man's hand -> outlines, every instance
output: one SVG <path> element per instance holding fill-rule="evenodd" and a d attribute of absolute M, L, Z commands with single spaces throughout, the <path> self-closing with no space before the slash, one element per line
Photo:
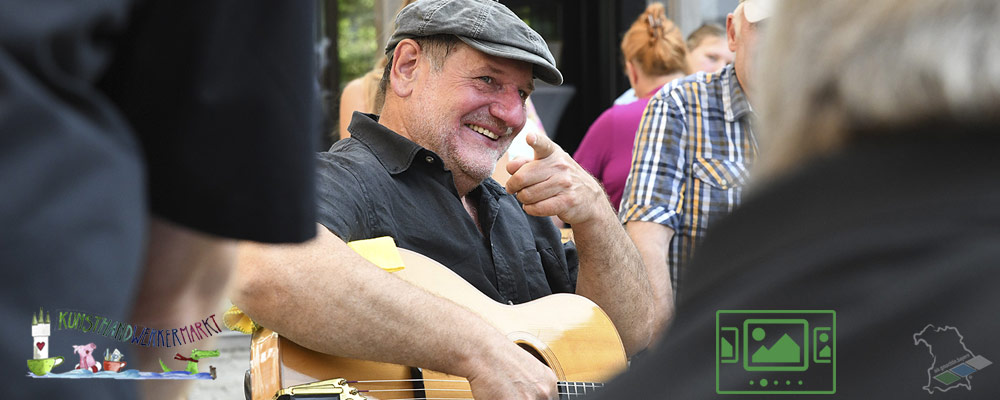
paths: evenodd
<path fill-rule="evenodd" d="M 580 261 L 576 292 L 598 304 L 611 318 L 621 335 L 627 353 L 633 355 L 647 346 L 651 336 L 654 318 L 653 293 L 640 255 L 618 220 L 601 185 L 557 145 L 543 135 L 527 134 L 526 141 L 534 150 L 534 160 L 515 159 L 508 162 L 506 170 L 512 174 L 506 186 L 508 192 L 516 194 L 526 213 L 537 216 L 557 216 L 563 221 L 572 225 L 574 238 Z"/>
<path fill-rule="evenodd" d="M 524 207 L 526 213 L 537 216 L 557 216 L 563 221 L 572 225 L 587 222 L 606 208 L 611 212 L 605 192 L 598 182 L 557 145 L 546 136 L 529 133 L 525 140 L 534 150 L 535 155 L 533 160 L 515 159 L 508 162 L 507 170 L 512 176 L 507 182 L 506 188 L 509 193 L 515 194 Z"/>
<path fill-rule="evenodd" d="M 475 372 L 468 377 L 469 382 L 472 389 L 472 397 L 478 400 L 501 400 L 514 399 L 521 400 L 558 399 L 557 378 L 553 371 L 537 360 L 531 355 L 512 342 L 506 341 L 497 346 L 496 350 L 483 352 L 485 358 L 476 362 Z"/>

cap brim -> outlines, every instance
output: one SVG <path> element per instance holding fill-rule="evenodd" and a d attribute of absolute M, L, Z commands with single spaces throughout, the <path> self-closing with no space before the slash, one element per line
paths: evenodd
<path fill-rule="evenodd" d="M 768 18 L 772 14 L 774 7 L 774 2 L 771 0 L 747 0 L 740 4 L 743 5 L 744 16 L 748 22 L 755 23 Z"/>
<path fill-rule="evenodd" d="M 492 42 L 486 42 L 462 36 L 457 36 L 460 40 L 472 47 L 487 54 L 498 57 L 507 58 L 527 62 L 533 64 L 533 75 L 537 78 L 547 83 L 554 85 L 561 85 L 563 82 L 563 77 L 561 73 L 552 63 L 537 55 L 528 51 L 515 47 Z"/>

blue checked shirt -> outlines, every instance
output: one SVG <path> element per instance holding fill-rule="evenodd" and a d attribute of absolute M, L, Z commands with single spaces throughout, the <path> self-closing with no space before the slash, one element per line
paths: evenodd
<path fill-rule="evenodd" d="M 716 73 L 708 74 L 701 72 L 673 82 L 665 86 L 650 99 L 639 126 L 634 145 L 632 166 L 626 184 L 619 215 L 622 222 L 637 221 L 657 222 L 671 228 L 675 232 L 669 243 L 667 263 L 669 267 L 675 294 L 684 272 L 683 267 L 710 226 L 729 213 L 740 203 L 743 185 L 747 182 L 747 172 L 756 155 L 756 140 L 751 129 L 752 110 L 737 80 L 732 63 Z"/>

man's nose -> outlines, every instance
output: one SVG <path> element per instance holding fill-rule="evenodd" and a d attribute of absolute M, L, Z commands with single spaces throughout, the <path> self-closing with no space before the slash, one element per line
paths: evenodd
<path fill-rule="evenodd" d="M 524 104 L 519 91 L 516 87 L 506 87 L 497 93 L 497 97 L 490 106 L 490 111 L 491 115 L 501 120 L 507 125 L 517 131 L 522 127 L 526 119 L 526 114 Z"/>

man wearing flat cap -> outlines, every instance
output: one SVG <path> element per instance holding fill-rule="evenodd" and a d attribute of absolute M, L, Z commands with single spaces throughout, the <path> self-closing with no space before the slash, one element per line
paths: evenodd
<path fill-rule="evenodd" d="M 469 378 L 475 399 L 556 398 L 555 374 L 481 318 L 464 308 L 397 279 L 352 251 L 345 242 L 391 235 L 398 246 L 427 256 L 450 269 L 498 303 L 518 304 L 557 292 L 579 293 L 601 306 L 615 324 L 630 355 L 644 348 L 650 339 L 651 294 L 639 255 L 620 225 L 600 185 L 545 135 L 526 139 L 536 153 L 532 160 L 512 160 L 506 169 L 513 174 L 505 189 L 490 178 L 496 162 L 525 123 L 525 100 L 533 89 L 533 77 L 557 85 L 563 80 L 543 39 L 505 6 L 492 0 L 421 0 L 401 10 L 386 49 L 389 62 L 381 83 L 385 104 L 379 116 L 355 113 L 349 127 L 352 136 L 318 155 L 319 237 L 303 246 L 254 246 L 243 253 L 234 302 L 257 322 L 310 349 L 335 355 L 421 367 Z M 576 244 L 562 243 L 560 234 L 547 217 L 555 215 L 573 226 Z"/>

